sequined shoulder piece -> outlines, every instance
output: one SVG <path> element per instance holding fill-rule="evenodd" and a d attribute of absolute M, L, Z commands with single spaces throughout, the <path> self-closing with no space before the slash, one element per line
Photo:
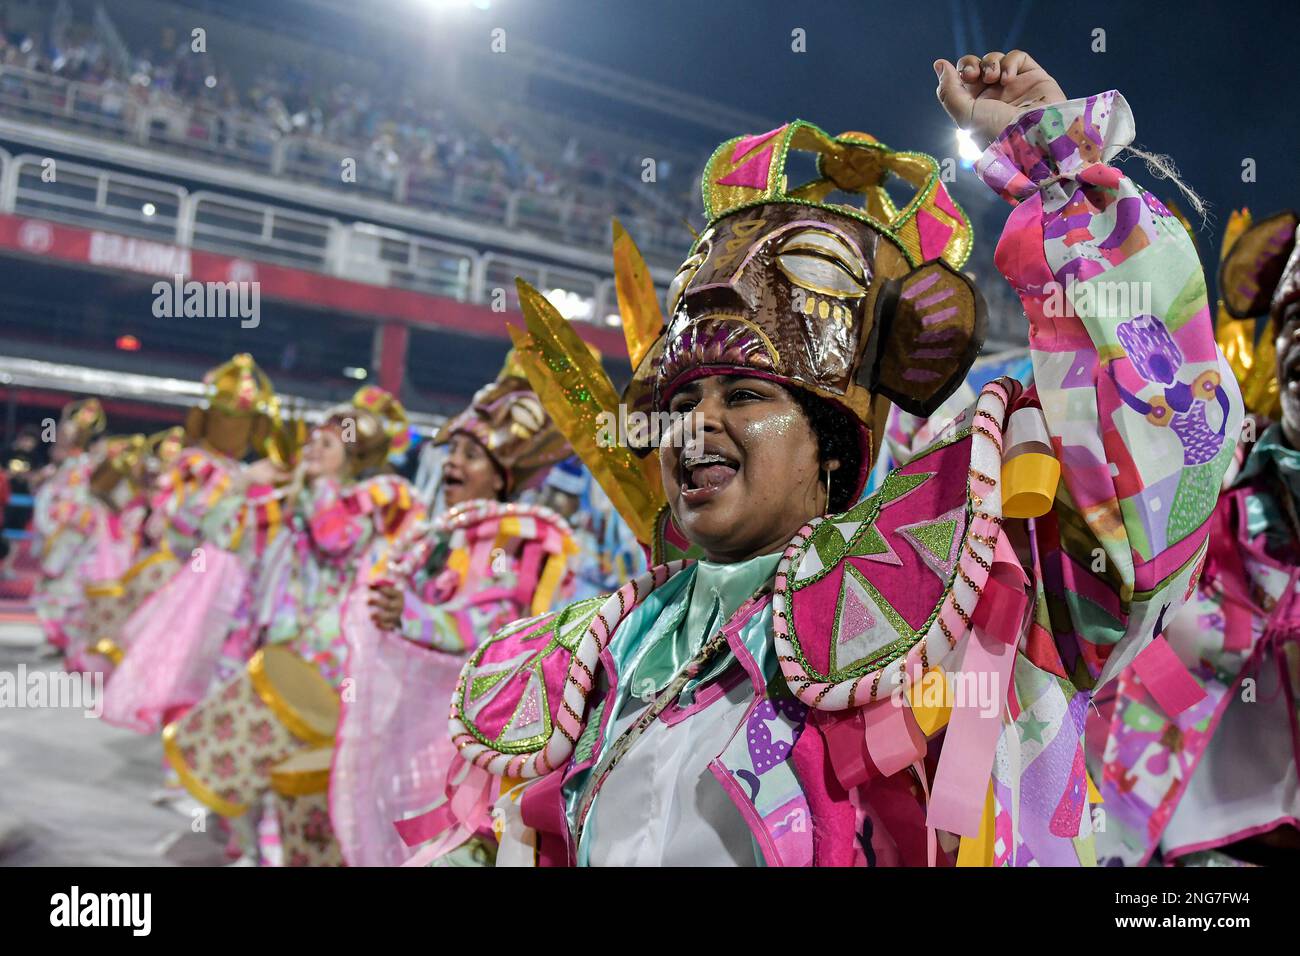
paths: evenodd
<path fill-rule="evenodd" d="M 453 741 L 464 759 L 499 776 L 530 778 L 541 776 L 565 764 L 585 726 L 588 698 L 595 686 L 601 653 L 622 621 L 647 596 L 684 567 L 686 562 L 676 561 L 653 568 L 613 593 L 576 602 L 561 610 L 514 623 L 486 640 L 465 663 L 453 698 L 450 722 Z"/>
<path fill-rule="evenodd" d="M 974 406 L 958 417 L 933 444 L 890 473 L 876 492 L 843 514 L 816 519 L 801 529 L 783 554 L 775 579 L 773 631 L 783 674 L 794 693 L 807 705 L 829 711 L 864 705 L 889 692 L 902 669 L 939 663 L 966 631 L 988 573 L 1002 518 L 1001 475 L 1004 426 L 1015 386 L 998 379 L 985 387 Z"/>

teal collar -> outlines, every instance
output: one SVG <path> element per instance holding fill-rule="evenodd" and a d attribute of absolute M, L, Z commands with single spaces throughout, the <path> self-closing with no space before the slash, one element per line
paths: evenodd
<path fill-rule="evenodd" d="M 686 588 L 664 612 L 644 640 L 625 687 L 633 693 L 645 698 L 663 689 L 711 636 L 717 633 L 748 598 L 773 577 L 781 557 L 780 552 L 729 564 L 700 561 L 684 572 L 693 575 Z M 688 691 L 715 678 L 734 661 L 732 654 L 721 654 L 699 678 L 686 686 Z M 766 632 L 746 628 L 743 633 L 747 647 L 752 639 L 766 645 Z M 764 657 L 764 646 L 748 647 L 755 659 Z"/>

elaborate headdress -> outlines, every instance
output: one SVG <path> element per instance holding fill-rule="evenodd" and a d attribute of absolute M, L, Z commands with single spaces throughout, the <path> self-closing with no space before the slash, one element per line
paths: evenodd
<path fill-rule="evenodd" d="M 1219 275 L 1220 302 L 1215 335 L 1240 383 L 1247 410 L 1271 418 L 1279 417 L 1280 409 L 1276 364 L 1275 326 L 1288 306 L 1300 299 L 1300 246 L 1296 243 L 1300 219 L 1294 211 L 1285 211 L 1253 223 L 1248 209 L 1232 213 L 1225 232 Z"/>
<path fill-rule="evenodd" d="M 893 151 L 867 134 L 852 132 L 833 137 L 807 122 L 795 121 L 763 134 L 736 137 L 716 149 L 705 170 L 701 189 L 708 223 L 668 289 L 666 323 L 659 310 L 648 270 L 628 235 L 615 223 L 614 251 L 618 299 L 634 373 L 624 399 L 633 411 L 660 411 L 675 390 L 695 377 L 723 373 L 758 375 L 808 392 L 844 409 L 859 423 L 864 453 L 853 496 L 860 492 L 875 454 L 871 434 L 880 431 L 890 401 L 915 414 L 928 415 L 959 386 L 981 346 L 985 325 L 983 301 L 961 269 L 973 244 L 969 222 L 941 183 L 939 164 L 926 154 Z M 655 451 L 598 447 L 583 434 L 596 434 L 599 415 L 617 413 L 618 400 L 603 370 L 584 358 L 576 335 L 537 291 L 520 281 L 520 296 L 530 335 L 515 337 L 526 359 L 531 382 L 641 541 L 662 546 L 663 522 L 648 518 L 663 505 Z M 791 157 L 811 153 L 817 175 L 803 184 L 790 184 Z M 896 202 L 884 186 L 892 175 L 913 191 L 905 202 Z"/>
<path fill-rule="evenodd" d="M 160 467 L 166 468 L 178 460 L 185 447 L 185 429 L 181 426 L 173 426 L 150 435 L 147 440 L 148 454 L 157 461 Z"/>
<path fill-rule="evenodd" d="M 512 349 L 495 381 L 479 389 L 468 408 L 445 424 L 434 439 L 435 444 L 445 443 L 458 433 L 467 434 L 480 444 L 505 475 L 507 495 L 512 495 L 526 487 L 548 468 L 569 455 L 571 451 L 565 437 L 556 427 L 539 397 L 531 388 L 516 351 Z"/>
<path fill-rule="evenodd" d="M 279 411 L 275 394 L 270 381 L 248 353 L 239 353 L 228 361 L 208 371 L 203 378 L 204 396 L 202 403 L 190 410 L 185 426 L 189 439 L 212 438 L 208 433 L 214 424 L 212 413 L 216 413 L 216 419 L 253 419 L 253 445 L 258 448 L 278 422 Z"/>
<path fill-rule="evenodd" d="M 326 413 L 326 423 L 353 423 L 354 434 L 346 446 L 350 466 L 355 475 L 382 466 L 389 456 L 405 451 L 410 445 L 409 419 L 404 408 L 398 399 L 386 390 L 370 385 L 359 389 L 348 404 L 337 406 Z"/>
<path fill-rule="evenodd" d="M 83 448 L 105 431 L 107 426 L 106 416 L 100 400 L 94 398 L 88 398 L 66 404 L 61 412 L 60 421 L 69 431 L 72 443 Z"/>

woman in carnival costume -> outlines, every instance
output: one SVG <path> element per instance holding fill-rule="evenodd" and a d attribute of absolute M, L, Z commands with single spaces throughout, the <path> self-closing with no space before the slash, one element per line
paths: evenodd
<path fill-rule="evenodd" d="M 1152 861 L 1213 864 L 1293 860 L 1300 847 L 1300 799 L 1296 793 L 1300 759 L 1297 700 L 1300 695 L 1300 609 L 1295 596 L 1300 573 L 1300 300 L 1299 217 L 1289 210 L 1251 224 L 1248 213 L 1234 214 L 1228 226 L 1220 272 L 1219 340 L 1238 379 L 1249 411 L 1238 452 L 1210 523 L 1210 543 L 1201 580 L 1182 612 L 1165 615 L 1164 654 L 1136 661 L 1121 675 L 1098 763 L 1107 826 L 1099 842 L 1108 863 L 1140 866 Z M 1164 384 L 1175 355 L 1165 340 L 1148 344 L 1145 379 Z M 1161 404 L 1158 391 L 1147 417 L 1167 431 L 1177 431 L 1180 412 L 1197 406 L 1171 399 Z M 1201 375 L 1192 384 L 1193 397 L 1206 407 L 1215 384 Z M 1191 427 L 1180 437 L 1188 455 L 1207 437 L 1205 428 Z M 1164 672 L 1179 678 L 1161 683 Z"/>
<path fill-rule="evenodd" d="M 104 672 L 121 661 L 131 636 L 122 627 L 131 614 L 175 572 L 178 560 L 172 553 L 158 522 L 150 520 L 155 505 L 159 481 L 175 466 L 186 447 L 184 427 L 174 426 L 123 447 L 120 455 L 114 458 L 106 477 L 104 496 L 116 503 L 118 539 L 101 544 L 101 560 L 91 569 L 85 585 L 87 645 L 88 653 L 105 659 L 109 664 L 95 663 Z"/>
<path fill-rule="evenodd" d="M 285 489 L 287 533 L 263 563 L 254 590 L 254 604 L 268 608 L 269 625 L 259 637 L 268 645 L 254 655 L 244 670 L 213 690 L 183 718 L 163 730 L 168 761 L 192 795 L 223 817 L 235 819 L 245 857 L 255 853 L 255 825 L 277 769 L 289 758 L 308 750 L 328 750 L 338 722 L 340 691 L 350 674 L 351 644 L 344 625 L 344 606 L 357 579 L 365 575 L 393 540 L 425 515 L 408 482 L 388 469 L 386 460 L 409 445 L 409 423 L 402 405 L 385 390 L 371 386 L 360 389 L 349 403 L 330 410 L 306 441 L 294 478 Z M 288 859 L 337 857 L 327 824 L 316 829 L 318 838 Z"/>
<path fill-rule="evenodd" d="M 103 507 L 91 492 L 90 478 L 99 458 L 91 450 L 107 427 L 106 417 L 99 399 L 90 398 L 66 404 L 56 427 L 51 455 L 53 467 L 36 489 L 33 504 L 31 552 L 39 560 L 40 574 L 33 591 L 34 608 L 48 644 L 68 654 L 71 641 L 69 630 L 78 628 L 83 602 L 81 567 L 92 557 L 103 519 Z"/>
<path fill-rule="evenodd" d="M 190 444 L 173 468 L 159 480 L 150 517 L 156 529 L 151 537 L 162 542 L 179 561 L 173 573 L 128 619 L 123 627 L 131 642 L 104 695 L 104 716 L 109 722 L 145 733 L 156 733 L 168 719 L 203 698 L 218 672 L 223 656 L 247 658 L 246 621 L 250 613 L 251 589 L 259 559 L 282 526 L 282 510 L 273 483 L 286 477 L 267 460 L 247 467 L 241 463 L 252 447 L 261 447 L 275 427 L 278 413 L 270 382 L 248 354 L 240 354 L 206 374 L 204 403 L 191 409 L 185 427 Z M 225 646 L 231 637 L 239 646 Z"/>
<path fill-rule="evenodd" d="M 427 528 L 415 529 L 392 547 L 387 561 L 374 570 L 369 606 L 359 600 L 349 608 L 350 635 L 355 655 L 366 655 L 353 671 L 357 679 L 355 693 L 345 702 L 331 782 L 331 817 L 349 863 L 360 865 L 397 865 L 412 855 L 391 822 L 428 806 L 440 793 L 454 752 L 444 732 L 447 704 L 466 655 L 500 627 L 519 618 L 542 613 L 570 595 L 576 545 L 566 521 L 547 507 L 519 502 L 519 495 L 538 488 L 550 468 L 571 452 L 531 388 L 513 352 L 495 382 L 481 389 L 465 411 L 448 422 L 433 440 L 450 447 L 443 466 L 442 491 L 447 510 Z"/>
<path fill-rule="evenodd" d="M 451 730 L 458 753 L 445 804 L 400 826 L 427 844 L 421 862 L 489 832 L 499 841 L 498 864 L 1077 865 L 1095 862 L 1082 730 L 1091 695 L 1138 655 L 1191 588 L 1205 551 L 1206 525 L 1241 422 L 1240 400 L 1214 341 L 1199 263 L 1183 228 L 1158 201 L 1104 162 L 1134 136 L 1130 107 L 1116 91 L 1071 101 L 1032 58 L 1021 51 L 935 62 L 942 105 L 989 144 L 977 166 L 981 178 L 1014 206 L 995 259 L 1025 306 L 1036 386 L 1028 392 L 1008 378 L 986 384 L 974 405 L 857 504 L 890 403 L 925 416 L 961 383 L 981 343 L 982 302 L 959 268 L 969 250 L 970 230 L 927 155 L 893 151 L 862 132 L 833 137 L 802 121 L 723 143 L 702 179 L 707 227 L 670 288 L 666 325 L 647 276 L 616 229 L 620 307 L 636 373 L 624 399 L 631 407 L 679 415 L 672 441 L 646 457 L 593 446 L 589 436 L 619 398 L 542 297 L 523 285 L 534 384 L 638 534 L 665 560 L 615 593 L 501 630 L 469 656 L 452 702 Z M 1124 402 L 1115 381 L 1148 401 L 1166 389 L 1141 379 L 1118 326 L 1124 321 L 1082 301 L 1067 310 L 1045 307 L 1070 276 L 1081 283 L 1121 277 L 1150 283 L 1152 315 L 1140 317 L 1178 345 L 1177 381 L 1222 375 L 1229 407 L 1206 407 L 1219 442 L 1209 469 L 1185 469 L 1167 453 L 1171 432 Z M 814 152 L 818 177 L 802 186 L 786 179 L 789 150 Z M 917 191 L 901 208 L 881 186 L 891 172 Z M 832 190 L 864 196 L 862 207 L 828 202 Z"/>

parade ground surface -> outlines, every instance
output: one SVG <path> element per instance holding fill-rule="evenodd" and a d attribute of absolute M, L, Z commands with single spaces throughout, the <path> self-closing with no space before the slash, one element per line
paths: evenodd
<path fill-rule="evenodd" d="M 151 800 L 162 784 L 162 747 L 158 736 L 140 736 L 107 724 L 73 707 L 0 707 L 0 866 L 129 866 L 218 865 L 227 861 L 218 835 L 192 832 L 190 813 L 157 806 Z M 0 609 L 0 670 L 16 676 L 21 665 L 27 671 L 61 672 L 61 662 L 43 651 L 37 624 L 22 607 L 6 601 Z"/>

